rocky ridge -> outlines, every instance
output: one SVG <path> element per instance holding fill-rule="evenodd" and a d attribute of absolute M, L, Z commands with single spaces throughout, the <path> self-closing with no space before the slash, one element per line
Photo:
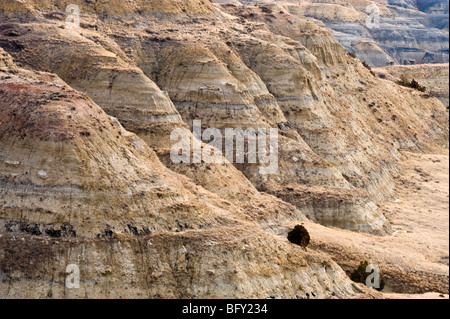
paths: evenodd
<path fill-rule="evenodd" d="M 40 72 L 36 73 L 15 68 L 8 56 L 1 66 L 0 99 L 1 124 L 0 139 L 2 216 L 0 225 L 1 269 L 2 278 L 0 292 L 3 297 L 40 298 L 124 298 L 129 297 L 140 298 L 235 297 L 302 296 L 302 291 L 324 298 L 334 295 L 345 297 L 365 291 L 350 282 L 340 268 L 326 256 L 320 253 L 307 254 L 279 237 L 264 231 L 244 211 L 196 185 L 189 179 L 171 172 L 161 164 L 154 151 L 135 135 L 123 129 L 116 119 L 108 116 L 88 97 L 75 91 L 54 75 Z M 68 264 L 77 264 L 81 270 L 81 290 L 64 289 L 65 269 Z M 34 265 L 39 258 L 39 266 Z"/>
<path fill-rule="evenodd" d="M 183 251 L 187 240 L 194 251 L 202 249 L 207 241 L 200 238 L 221 234 L 210 253 L 214 257 L 223 245 L 230 257 L 237 253 L 238 246 L 227 246 L 224 242 L 244 243 L 254 263 L 261 253 L 259 246 L 273 247 L 266 256 L 275 256 L 275 246 L 284 241 L 282 249 L 294 249 L 278 236 L 286 232 L 285 222 L 304 220 L 304 216 L 326 225 L 354 230 L 390 234 L 390 223 L 377 208 L 378 202 L 395 197 L 393 178 L 399 173 L 397 163 L 402 157 L 401 151 L 442 152 L 448 143 L 448 112 L 439 101 L 375 77 L 356 59 L 346 56 L 344 49 L 330 33 L 311 21 L 294 15 L 274 13 L 269 16 L 258 7 L 215 7 L 200 0 L 187 3 L 167 1 L 164 9 L 158 2 L 111 3 L 108 7 L 81 1 L 81 29 L 66 28 L 63 1 L 10 1 L 0 6 L 0 16 L 8 20 L 0 25 L 0 44 L 22 68 L 19 71 L 8 54 L 2 53 L 2 71 L 7 67 L 2 96 L 7 118 L 27 100 L 30 104 L 23 116 L 33 118 L 34 113 L 40 114 L 41 98 L 45 105 L 54 98 L 44 114 L 55 128 L 47 132 L 36 131 L 43 136 L 74 130 L 74 133 L 92 142 L 69 146 L 64 138 L 59 152 L 52 143 L 38 147 L 35 158 L 48 165 L 43 159 L 50 149 L 70 169 L 64 182 L 46 166 L 32 176 L 19 175 L 30 168 L 18 159 L 9 160 L 5 174 L 19 179 L 19 184 L 47 181 L 57 188 L 68 180 L 80 181 L 57 192 L 53 187 L 34 190 L 30 203 L 22 205 L 23 187 L 16 188 L 8 179 L 3 189 L 5 198 L 12 201 L 2 207 L 4 246 L 13 255 L 19 253 L 13 248 L 14 233 L 38 236 L 55 234 L 70 238 L 69 242 L 83 240 L 96 256 L 98 247 L 92 240 L 102 239 L 99 245 L 120 245 L 122 236 L 130 249 L 126 253 L 136 257 L 136 247 L 149 251 L 153 237 L 158 243 L 155 249 L 171 254 L 177 250 L 164 246 L 167 240 Z M 269 273 L 245 274 L 242 284 L 236 284 L 236 276 L 222 273 L 231 267 L 214 266 L 207 270 L 210 277 L 199 275 L 200 253 L 189 269 L 192 278 L 200 281 L 192 287 L 186 281 L 186 272 L 179 272 L 176 279 L 153 268 L 156 277 L 165 282 L 156 283 L 137 271 L 129 275 L 135 285 L 129 294 L 119 291 L 117 296 L 180 297 L 181 296 L 246 297 L 275 293 L 280 296 L 300 296 L 312 287 L 321 297 L 330 297 L 328 292 L 343 288 L 340 298 L 357 294 L 361 288 L 350 285 L 334 263 L 330 283 L 298 289 L 280 278 L 287 278 L 288 264 L 277 267 L 270 280 L 257 279 Z M 168 138 L 174 128 L 191 128 L 193 120 L 200 119 L 205 127 L 280 128 L 278 175 L 264 176 L 258 173 L 258 165 L 172 164 L 169 153 L 172 143 Z M 28 128 L 15 127 L 5 132 L 6 141 L 2 149 L 28 157 L 30 148 L 10 142 L 18 137 L 6 133 L 24 131 L 25 145 L 40 145 L 42 143 L 29 140 Z M 316 271 L 321 272 L 313 262 L 328 258 L 318 251 L 318 259 L 311 261 L 311 269 L 292 282 L 311 282 L 306 278 Z M 82 199 L 79 208 L 69 215 L 64 208 L 73 194 Z M 98 221 L 109 221 L 85 226 L 89 218 L 76 213 L 93 211 Z M 65 119 L 72 114 L 63 108 L 82 108 L 75 124 Z M 210 291 L 207 282 L 227 283 L 231 289 L 220 292 L 219 286 Z M 28 78 L 45 77 L 45 82 L 58 82 L 56 89 L 52 83 L 28 83 Z M 34 201 L 38 196 L 55 199 L 38 205 Z M 61 216 L 48 215 L 41 224 L 41 210 Z M 38 281 L 51 276 L 51 271 L 33 278 Z M 110 264 L 116 265 L 129 261 L 119 258 Z M 70 90 L 70 95 L 61 97 L 59 90 Z M 161 256 L 144 263 L 158 262 L 167 257 Z M 274 271 L 273 261 L 268 257 L 270 272 Z M 174 288 L 174 281 L 182 282 L 182 288 Z M 114 282 L 119 283 L 120 276 L 114 271 Z M 104 296 L 106 288 L 98 290 L 98 296 Z M 18 221 L 18 214 L 25 214 L 24 221 Z M 23 287 L 10 296 L 23 294 Z M 151 238 L 141 247 L 141 238 Z M 16 266 L 9 263 L 6 274 Z M 250 241 L 245 233 L 255 233 Z M 70 159 L 83 159 L 71 164 Z M 235 263 L 248 265 L 240 259 Z"/>
<path fill-rule="evenodd" d="M 273 12 L 286 12 L 303 17 L 308 17 L 332 30 L 333 34 L 348 51 L 354 53 L 363 61 L 374 67 L 382 67 L 393 64 L 449 63 L 448 33 L 449 5 L 447 0 L 423 1 L 384 0 L 368 1 L 355 0 L 335 1 L 321 0 L 295 1 L 274 0 L 256 1 L 243 0 L 239 3 L 263 5 Z M 231 2 L 219 0 L 219 4 Z"/>

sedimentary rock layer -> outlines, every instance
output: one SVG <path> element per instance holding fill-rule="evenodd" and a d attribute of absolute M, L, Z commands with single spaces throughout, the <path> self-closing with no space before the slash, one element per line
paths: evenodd
<path fill-rule="evenodd" d="M 345 297 L 364 292 L 364 288 L 352 284 L 338 266 L 326 256 L 315 252 L 308 254 L 275 234 L 265 232 L 252 216 L 252 212 L 243 210 L 196 185 L 186 177 L 174 173 L 163 166 L 152 149 L 137 136 L 125 130 L 115 118 L 110 117 L 88 97 L 72 89 L 54 75 L 41 72 L 36 73 L 15 68 L 8 56 L 1 52 L 0 95 L 0 198 L 1 296 L 9 298 L 118 298 L 256 297 L 261 298 L 271 296 L 304 297 L 312 291 L 319 297 Z M 66 289 L 67 265 L 76 265 L 80 270 L 80 288 L 75 290 Z"/>
<path fill-rule="evenodd" d="M 260 6 L 213 5 L 208 1 L 112 1 L 105 3 L 74 1 L 80 8 L 80 28 L 66 21 L 66 1 L 5 1 L 0 3 L 0 49 L 0 245 L 3 249 L 1 291 L 4 296 L 31 297 L 53 297 L 76 296 L 63 288 L 64 268 L 69 262 L 81 266 L 84 274 L 83 289 L 74 294 L 80 297 L 267 297 L 271 295 L 302 298 L 311 292 L 320 297 L 354 297 L 362 288 L 352 285 L 341 269 L 318 250 L 309 253 L 287 243 L 285 224 L 305 221 L 305 216 L 324 225 L 388 235 L 392 227 L 376 204 L 396 197 L 393 179 L 399 174 L 398 165 L 404 151 L 440 153 L 448 147 L 448 112 L 438 99 L 374 76 L 359 60 L 345 54 L 345 48 L 323 27 L 280 4 L 272 11 Z M 278 128 L 277 174 L 261 174 L 261 163 L 174 163 L 169 154 L 175 142 L 169 137 L 175 129 L 190 130 L 200 120 L 203 128 L 265 129 Z M 45 268 L 33 267 L 35 254 L 47 256 Z M 189 144 L 195 139 L 188 131 Z"/>
<path fill-rule="evenodd" d="M 330 0 L 310 0 L 306 1 L 290 0 L 266 0 L 262 1 L 242 0 L 233 5 L 250 4 L 261 7 L 268 14 L 286 12 L 318 21 L 328 28 L 332 30 L 333 34 L 348 51 L 356 53 L 359 58 L 375 67 L 383 67 L 392 63 L 399 64 L 447 63 L 449 58 L 448 33 L 449 5 L 447 0 L 425 1 L 404 1 L 388 0 L 376 1 L 354 0 L 350 1 Z M 225 1 L 214 1 L 220 3 Z"/>

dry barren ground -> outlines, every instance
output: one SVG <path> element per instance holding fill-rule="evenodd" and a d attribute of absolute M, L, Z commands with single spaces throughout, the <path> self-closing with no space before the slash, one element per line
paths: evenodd
<path fill-rule="evenodd" d="M 357 267 L 361 261 L 366 260 L 379 266 L 387 284 L 384 291 L 387 298 L 442 298 L 443 294 L 448 298 L 449 282 L 449 155 L 420 155 L 407 153 L 407 159 L 402 165 L 402 171 L 397 180 L 397 188 L 399 199 L 394 202 L 382 204 L 380 207 L 396 229 L 393 235 L 383 237 L 331 228 L 327 228 L 313 223 L 308 223 L 307 227 L 310 231 L 312 239 L 311 249 L 318 249 L 326 251 L 349 273 Z"/>

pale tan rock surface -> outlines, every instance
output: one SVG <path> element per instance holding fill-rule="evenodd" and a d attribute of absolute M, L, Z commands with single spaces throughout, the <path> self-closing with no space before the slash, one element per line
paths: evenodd
<path fill-rule="evenodd" d="M 81 7 L 81 29 L 66 28 L 65 1 L 8 1 L 0 3 L 0 45 L 22 68 L 18 69 L 3 51 L 0 58 L 1 84 L 6 88 L 1 96 L 7 118 L 11 120 L 16 108 L 31 119 L 31 127 L 18 125 L 4 132 L 5 141 L 0 151 L 29 160 L 7 159 L 0 173 L 18 181 L 1 189 L 8 201 L 1 200 L 3 260 L 8 261 L 3 271 L 15 283 L 1 286 L 6 296 L 64 296 L 63 275 L 59 273 L 55 290 L 51 289 L 52 277 L 69 263 L 82 260 L 88 284 L 78 297 L 269 297 L 305 297 L 309 289 L 321 298 L 331 297 L 332 291 L 339 297 L 382 297 L 350 283 L 344 272 L 326 255 L 337 256 L 327 247 L 305 252 L 286 242 L 287 227 L 309 219 L 310 229 L 323 231 L 331 246 L 347 235 L 357 241 L 367 235 L 316 224 L 384 235 L 388 243 L 393 229 L 381 208 L 384 201 L 397 199 L 395 180 L 400 174 L 404 151 L 441 154 L 448 148 L 448 112 L 439 100 L 374 76 L 357 60 L 345 55 L 345 50 L 329 32 L 310 19 L 288 13 L 283 6 L 270 13 L 256 6 L 217 6 L 199 1 L 157 1 L 111 2 L 109 6 L 76 1 Z M 259 175 L 259 164 L 174 164 L 169 157 L 171 131 L 175 128 L 191 128 L 193 120 L 202 120 L 202 127 L 232 128 L 279 128 L 279 169 L 276 175 Z M 35 283 L 49 282 L 26 295 L 22 275 L 34 261 L 25 255 L 34 249 L 41 254 L 48 254 L 49 267 L 28 277 Z M 64 134 L 75 133 L 75 140 L 47 141 L 40 134 Z M 112 281 L 117 287 L 125 281 L 128 289 L 107 290 Z M 14 273 L 18 266 L 13 256 L 29 265 Z M 21 253 L 17 238 L 30 245 Z M 409 280 L 404 291 L 417 292 Z M 344 245 L 344 254 L 353 256 L 352 248 Z M 76 257 L 63 251 L 72 246 Z M 56 234 L 70 236 L 60 239 L 48 238 Z M 114 252 L 111 258 L 103 254 L 104 249 Z M 394 267 L 386 270 L 395 277 Z M 33 141 L 30 132 L 38 134 Z M 41 235 L 34 234 L 37 225 Z"/>
<path fill-rule="evenodd" d="M 381 208 L 393 226 L 395 232 L 391 235 L 382 237 L 365 234 L 357 234 L 342 230 L 328 228 L 324 229 L 319 225 L 310 224 L 306 226 L 310 231 L 313 240 L 311 249 L 317 249 L 327 251 L 333 258 L 349 274 L 364 260 L 379 266 L 387 286 L 383 292 L 387 294 L 386 298 L 427 298 L 432 296 L 418 296 L 413 294 L 422 294 L 428 292 L 437 292 L 447 294 L 449 282 L 449 177 L 449 166 L 448 155 L 436 155 L 430 154 L 422 155 L 406 153 L 407 160 L 401 164 L 401 175 L 396 179 L 399 195 L 397 202 L 381 204 Z M 390 295 L 394 292 L 411 294 L 398 296 Z M 433 296 L 439 298 L 437 294 Z"/>
<path fill-rule="evenodd" d="M 115 28 L 114 37 L 118 44 L 93 30 L 61 29 L 49 23 L 28 25 L 11 23 L 4 26 L 2 45 L 21 63 L 35 69 L 55 72 L 71 85 L 89 95 L 108 112 L 123 122 L 126 128 L 137 133 L 153 147 L 157 148 L 162 160 L 173 169 L 187 174 L 209 190 L 218 191 L 228 199 L 235 198 L 249 189 L 248 181 L 232 167 L 199 171 L 171 165 L 167 150 L 171 145 L 167 142 L 169 129 L 182 126 L 169 101 L 154 87 L 152 82 L 132 66 L 136 63 L 168 93 L 184 120 L 189 125 L 192 118 L 200 118 L 205 126 L 222 128 L 231 127 L 273 127 L 285 125 L 286 119 L 276 100 L 269 92 L 262 80 L 237 57 L 231 57 L 225 39 L 221 39 L 219 30 L 212 33 L 202 31 L 202 25 L 190 22 L 192 31 L 204 33 L 200 43 L 187 32 L 180 32 L 180 23 L 174 24 L 169 20 L 166 25 L 151 20 L 146 22 L 149 26 L 144 31 L 131 27 L 128 33 L 123 33 L 123 25 L 118 28 L 106 21 L 104 27 L 107 35 Z M 322 223 L 366 231 L 389 232 L 389 226 L 368 197 L 363 191 L 354 190 L 335 167 L 312 152 L 299 135 L 287 125 L 288 137 L 280 139 L 281 167 L 287 168 L 266 180 L 258 174 L 259 166 L 239 167 L 258 189 L 274 194 L 279 191 L 275 183 L 297 183 L 297 196 L 306 193 L 301 185 L 308 181 L 321 187 L 344 188 L 333 190 L 350 199 L 345 204 L 335 197 L 322 208 L 319 201 L 297 201 L 292 203 L 306 209 L 309 216 Z M 145 94 L 139 101 L 133 93 L 136 87 L 143 87 L 155 96 L 147 103 Z M 315 56 L 305 52 L 299 55 L 311 64 L 315 75 L 320 73 L 318 65 L 312 65 Z M 345 58 L 341 53 L 337 60 L 331 55 L 323 55 L 323 63 L 336 63 Z M 170 118 L 163 117 L 163 123 L 154 123 L 152 119 L 160 114 L 169 114 Z M 16 51 L 16 46 L 26 42 L 34 49 Z M 328 42 L 336 42 L 330 35 L 318 29 L 320 38 L 325 33 Z M 205 18 L 211 26 L 219 24 L 221 20 Z M 239 28 L 233 17 L 225 21 Z M 118 47 L 122 47 L 125 51 L 131 49 L 127 58 Z M 131 92 L 125 92 L 129 82 L 133 83 Z M 222 24 L 223 32 L 230 32 L 227 24 Z M 231 31 L 237 37 L 243 36 L 241 32 Z M 57 39 L 47 39 L 47 32 Z M 145 111 L 149 116 L 135 116 Z M 313 52 L 319 44 L 314 41 Z M 167 40 L 175 35 L 180 39 Z M 11 32 L 17 32 L 16 36 L 10 37 Z M 214 178 L 216 187 L 209 181 Z M 151 32 L 158 32 L 156 38 Z M 134 83 L 128 80 L 134 76 Z M 308 192 L 316 192 L 315 187 Z M 91 16 L 88 21 L 97 19 Z M 324 192 L 319 190 L 317 197 Z M 231 178 L 233 183 L 225 182 Z M 207 174 L 198 174 L 203 171 Z"/>
<path fill-rule="evenodd" d="M 314 292 L 318 298 L 354 296 L 367 290 L 350 282 L 343 271 L 331 259 L 319 252 L 308 254 L 298 247 L 289 244 L 285 238 L 265 232 L 246 213 L 164 167 L 150 148 L 135 135 L 124 130 L 116 119 L 107 116 L 90 98 L 75 91 L 50 74 L 30 75 L 28 71 L 16 73 L 2 71 L 0 75 L 0 144 L 1 174 L 0 265 L 1 275 L 0 294 L 4 298 L 227 298 L 306 297 L 306 293 Z M 65 287 L 66 267 L 69 263 L 80 267 L 80 289 L 70 290 Z M 11 64 L 9 60 L 5 63 L 5 69 Z"/>
<path fill-rule="evenodd" d="M 394 1 L 376 0 L 259 0 L 240 0 L 241 3 L 260 7 L 269 13 L 276 12 L 286 12 L 318 22 L 332 31 L 334 35 L 348 51 L 356 53 L 359 58 L 366 61 L 373 67 L 384 67 L 392 62 L 399 64 L 448 63 L 449 59 L 448 29 L 449 23 L 449 5 L 447 0 Z M 361 42 L 371 43 L 371 46 L 361 46 Z"/>

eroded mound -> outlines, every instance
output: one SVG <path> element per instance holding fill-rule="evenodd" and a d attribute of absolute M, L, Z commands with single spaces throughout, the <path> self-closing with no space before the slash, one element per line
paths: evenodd
<path fill-rule="evenodd" d="M 448 147 L 448 112 L 438 99 L 373 76 L 358 60 L 345 54 L 345 49 L 330 33 L 311 20 L 281 6 L 272 11 L 256 6 L 214 6 L 208 1 L 146 1 L 98 3 L 75 1 L 81 9 L 80 28 L 67 27 L 64 1 L 7 1 L 0 3 L 0 46 L 13 57 L 0 50 L 0 213 L 0 242 L 6 254 L 1 256 L 6 283 L 1 288 L 6 296 L 68 296 L 61 272 L 68 263 L 80 264 L 87 273 L 80 296 L 109 297 L 264 297 L 271 295 L 302 298 L 311 292 L 320 297 L 352 297 L 362 288 L 353 285 L 340 269 L 317 249 L 307 253 L 286 240 L 287 225 L 308 219 L 325 225 L 384 235 L 392 233 L 391 225 L 377 205 L 396 198 L 394 179 L 400 174 L 399 167 L 404 151 L 440 153 Z M 260 164 L 175 164 L 170 157 L 170 133 L 175 129 L 192 129 L 195 120 L 201 120 L 203 128 L 279 128 L 277 174 L 260 175 Z M 48 267 L 32 269 L 34 252 L 48 255 Z M 50 282 L 49 287 L 34 285 L 30 291 L 25 288 L 31 283 Z"/>
<path fill-rule="evenodd" d="M 232 297 L 303 296 L 313 290 L 319 297 L 350 296 L 365 290 L 352 284 L 336 264 L 320 253 L 307 254 L 294 247 L 281 237 L 265 232 L 245 212 L 196 185 L 186 177 L 174 173 L 165 168 L 151 149 L 135 135 L 126 131 L 86 96 L 75 91 L 53 76 L 43 73 L 30 76 L 31 72 L 24 71 L 14 75 L 8 71 L 0 73 L 0 151 L 1 166 L 0 208 L 1 280 L 0 291 L 3 297 L 40 298 L 86 297 L 90 298 L 135 297 L 139 298 Z M 65 269 L 68 264 L 75 264 L 82 270 L 80 290 L 65 289 Z"/>

